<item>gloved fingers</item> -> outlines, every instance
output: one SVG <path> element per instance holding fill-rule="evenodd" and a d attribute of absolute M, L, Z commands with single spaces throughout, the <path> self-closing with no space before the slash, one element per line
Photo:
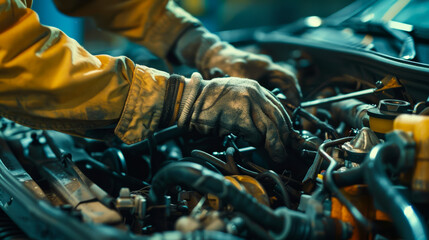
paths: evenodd
<path fill-rule="evenodd" d="M 281 115 L 281 113 L 278 108 L 267 100 L 267 103 L 259 109 L 254 111 L 251 118 L 252 123 L 248 125 L 248 131 L 244 132 L 243 130 L 239 135 L 243 136 L 246 141 L 256 146 L 263 146 L 268 153 L 271 158 L 274 162 L 283 162 L 287 157 L 285 145 L 283 139 L 287 137 L 289 131 L 286 126 L 284 119 Z"/>
<path fill-rule="evenodd" d="M 230 75 L 228 75 L 221 70 L 220 68 L 216 67 L 210 69 L 208 79 L 217 78 L 227 77 Z"/>
<path fill-rule="evenodd" d="M 265 147 L 274 161 L 277 162 L 282 162 L 286 159 L 287 155 L 286 151 L 289 135 L 292 128 L 290 120 L 288 115 L 286 111 L 278 100 L 268 91 L 267 92 L 266 96 L 268 100 L 267 103 L 271 104 L 272 111 L 267 112 L 267 118 L 271 122 L 267 122 L 266 130 Z"/>
<path fill-rule="evenodd" d="M 283 132 L 285 131 L 280 129 L 283 127 L 276 126 L 278 127 L 274 127 L 275 124 L 271 124 L 267 129 L 266 131 L 265 140 L 264 146 L 271 158 L 274 162 L 280 163 L 284 162 L 287 158 L 286 146 L 282 140 L 282 139 L 287 133 Z"/>
<path fill-rule="evenodd" d="M 286 143 L 291 127 L 291 123 L 287 113 L 281 104 L 272 93 L 258 84 L 256 88 L 257 94 L 249 97 L 257 104 L 253 106 L 252 114 L 249 117 L 251 120 L 249 127 L 257 131 L 262 135 L 262 139 L 255 139 L 251 138 L 256 134 L 249 134 L 245 140 L 256 145 L 263 145 L 271 157 L 276 162 L 281 162 L 285 160 L 287 155 L 286 152 Z"/>
<path fill-rule="evenodd" d="M 281 135 L 281 138 L 284 145 L 288 151 L 293 150 L 293 151 L 297 150 L 297 146 L 298 146 L 302 143 L 303 139 L 299 133 L 295 130 L 293 128 L 291 119 L 285 108 L 283 106 L 274 95 L 269 91 L 267 91 L 271 96 L 270 98 L 273 104 L 277 106 L 280 111 L 282 112 L 282 116 L 284 116 L 285 122 L 285 124 L 283 124 L 279 125 L 280 132 L 283 133 L 288 133 Z"/>
<path fill-rule="evenodd" d="M 283 105 L 280 101 L 272 92 L 265 89 L 266 91 L 267 97 L 270 101 L 273 104 L 278 108 L 284 118 L 286 124 L 285 124 L 288 129 L 292 129 L 292 121 L 290 117 L 288 112 L 286 110 Z"/>
<path fill-rule="evenodd" d="M 286 111 L 274 95 L 266 89 L 262 87 L 255 81 L 247 79 L 231 78 L 221 78 L 210 81 L 199 80 L 201 85 L 194 84 L 196 89 L 200 89 L 198 96 L 187 108 L 191 111 L 182 110 L 181 114 L 188 115 L 179 117 L 178 125 L 186 128 L 189 130 L 195 130 L 201 133 L 207 134 L 209 133 L 222 136 L 232 133 L 242 137 L 251 144 L 258 146 L 264 146 L 274 161 L 281 162 L 286 159 L 286 154 L 287 140 L 290 132 L 291 126 L 290 120 Z M 191 80 L 186 87 L 184 97 L 186 98 L 193 94 L 188 94 L 187 88 L 193 86 Z M 190 119 L 190 121 L 182 121 L 182 119 Z M 182 99 L 183 102 L 187 103 L 187 99 Z"/>
<path fill-rule="evenodd" d="M 299 85 L 293 80 L 292 80 L 285 78 L 271 78 L 270 82 L 271 82 L 272 86 L 275 86 L 279 88 L 286 97 L 286 101 L 290 103 L 295 107 L 299 106 L 302 99 L 302 94 Z"/>
<path fill-rule="evenodd" d="M 289 102 L 296 106 L 298 106 L 301 100 L 301 93 L 299 85 L 294 73 L 286 67 L 275 63 L 266 55 L 255 54 L 237 49 L 228 44 L 218 44 L 213 49 L 214 53 L 210 54 L 207 64 L 202 64 L 201 69 L 204 73 L 204 77 L 211 79 L 219 76 L 218 71 L 213 71 L 213 69 L 219 69 L 223 74 L 234 77 L 247 78 L 256 80 L 263 86 L 269 89 L 279 88 L 284 92 Z"/>
<path fill-rule="evenodd" d="M 294 73 L 289 65 L 281 65 L 273 62 L 268 56 L 264 55 L 260 55 L 248 53 L 248 54 L 245 58 L 244 56 L 245 62 L 240 65 L 241 77 L 245 77 L 257 80 L 261 85 L 271 90 L 275 88 L 281 89 L 286 96 L 289 102 L 296 106 L 298 106 L 301 101 L 302 97 L 301 90 L 297 79 Z"/>
<path fill-rule="evenodd" d="M 288 102 L 289 102 L 298 107 L 300 102 L 301 102 L 302 96 L 301 90 L 297 79 L 294 73 L 286 67 L 281 66 L 278 64 L 272 63 L 264 76 L 263 76 L 261 81 L 266 83 L 265 85 L 270 89 L 278 88 L 282 90 L 286 97 Z"/>
<path fill-rule="evenodd" d="M 280 112 L 282 112 L 282 116 L 284 117 L 285 123 L 283 124 L 278 125 L 279 132 L 284 134 L 280 135 L 281 139 L 288 153 L 297 151 L 298 150 L 297 145 L 298 147 L 303 140 L 299 133 L 293 129 L 291 118 L 286 110 L 277 98 L 273 93 L 267 90 L 267 94 L 271 95 L 270 96 L 266 96 L 271 100 L 272 104 L 276 105 Z"/>
<path fill-rule="evenodd" d="M 235 87 L 232 91 L 221 91 L 224 93 L 228 92 L 227 95 L 231 94 L 230 100 L 225 102 L 230 110 L 223 109 L 222 117 L 219 118 L 222 127 L 218 130 L 218 135 L 221 136 L 233 133 L 241 137 L 248 142 L 256 146 L 264 146 L 274 161 L 281 162 L 286 158 L 285 142 L 289 133 L 289 128 L 291 124 L 288 124 L 289 119 L 285 110 L 273 94 L 266 89 L 260 86 L 257 82 L 243 79 L 231 79 L 228 81 L 231 86 L 237 86 L 239 81 L 244 87 L 239 89 Z M 226 79 L 219 79 L 219 81 L 208 83 L 212 86 L 219 84 Z M 221 94 L 223 98 L 228 96 Z M 215 121 L 214 116 L 211 119 Z"/>
<path fill-rule="evenodd" d="M 215 77 L 211 73 L 213 68 L 218 68 L 225 74 L 229 76 L 253 79 L 257 80 L 257 79 L 265 70 L 268 65 L 267 64 L 270 58 L 264 57 L 240 50 L 225 42 L 221 42 L 214 45 L 206 54 L 202 62 L 198 65 L 198 69 L 203 72 L 203 76 L 211 79 Z"/>
<path fill-rule="evenodd" d="M 272 119 L 272 116 L 268 116 L 265 111 L 265 108 L 264 111 L 260 110 L 257 114 L 254 113 L 254 117 L 248 116 L 250 121 L 243 121 L 239 128 L 228 129 L 224 128 L 219 132 L 219 136 L 225 136 L 230 133 L 232 133 L 240 137 L 243 137 L 244 140 L 251 144 L 255 146 L 263 146 L 270 156 L 274 162 L 283 162 L 287 157 L 285 145 L 283 140 L 288 134 L 288 130 L 284 128 L 285 125 L 281 118 L 279 119 Z M 277 107 L 272 106 L 274 110 Z M 273 111 L 269 108 L 268 111 Z"/>
<path fill-rule="evenodd" d="M 239 77 L 244 78 L 254 74 L 246 74 L 246 69 L 247 63 L 244 59 L 240 58 L 237 59 L 226 59 L 218 60 L 222 62 L 220 62 L 213 67 L 203 70 L 203 74 L 206 79 L 211 79 L 221 77 L 231 76 L 232 77 Z"/>

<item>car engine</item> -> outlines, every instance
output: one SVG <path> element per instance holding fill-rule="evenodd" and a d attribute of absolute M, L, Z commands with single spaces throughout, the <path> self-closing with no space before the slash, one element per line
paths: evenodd
<path fill-rule="evenodd" d="M 379 3 L 359 1 L 326 19 L 310 17 L 282 27 L 233 30 L 219 33 L 222 38 L 243 49 L 269 55 L 275 61 L 293 67 L 296 71 L 304 96 L 300 107 L 290 104 L 286 96 L 276 88 L 272 90 L 290 115 L 294 128 L 302 139 L 283 163 L 273 162 L 263 148 L 250 145 L 238 136 L 231 134 L 222 137 L 206 136 L 183 131 L 176 126 L 163 129 L 144 141 L 129 146 L 115 140 L 108 142 L 81 138 L 50 130 L 38 130 L 19 125 L 4 118 L 0 118 L 0 237 L 6 239 L 285 239 L 428 239 L 429 195 L 429 69 L 427 60 L 429 45 L 424 31 L 406 31 L 360 20 L 383 5 Z"/>

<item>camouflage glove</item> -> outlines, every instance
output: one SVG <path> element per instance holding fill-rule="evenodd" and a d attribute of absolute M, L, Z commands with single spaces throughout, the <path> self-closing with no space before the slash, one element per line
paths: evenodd
<path fill-rule="evenodd" d="M 203 27 L 199 27 L 188 30 L 177 42 L 174 52 L 180 62 L 196 67 L 203 75 L 207 79 L 218 77 L 223 74 L 233 77 L 247 78 L 256 80 L 263 86 L 271 90 L 275 88 L 281 89 L 291 103 L 298 106 L 301 98 L 301 91 L 297 79 L 292 71 L 274 63 L 268 56 L 255 54 L 237 49 L 231 45 L 222 41 L 215 35 L 210 33 Z"/>
<path fill-rule="evenodd" d="M 170 77 L 167 87 L 167 92 L 163 112 L 162 122 L 174 122 L 176 119 L 179 127 L 184 128 L 190 131 L 195 130 L 204 134 L 211 134 L 219 136 L 224 136 L 230 133 L 240 136 L 250 143 L 256 146 L 263 145 L 275 162 L 283 162 L 287 158 L 286 149 L 289 136 L 292 130 L 290 119 L 285 110 L 275 97 L 266 89 L 260 86 L 256 81 L 232 77 L 214 79 L 210 81 L 203 80 L 202 76 L 198 73 L 194 73 L 190 79 L 186 79 L 178 77 Z M 177 82 L 186 82 L 182 88 Z M 181 100 L 177 111 L 179 99 Z"/>

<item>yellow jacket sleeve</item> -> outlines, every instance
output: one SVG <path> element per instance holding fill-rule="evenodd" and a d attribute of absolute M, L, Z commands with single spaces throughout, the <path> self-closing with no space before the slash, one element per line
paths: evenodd
<path fill-rule="evenodd" d="M 98 27 L 111 32 L 122 35 L 135 42 L 146 47 L 159 57 L 166 58 L 169 52 L 181 34 L 190 28 L 202 25 L 199 21 L 174 3 L 174 1 L 164 0 L 62 0 L 54 0 L 58 9 L 64 13 L 71 16 L 79 16 L 90 17 L 95 20 Z"/>
<path fill-rule="evenodd" d="M 96 137 L 97 128 L 102 132 L 109 128 L 112 134 L 113 130 L 125 143 L 134 143 L 146 137 L 156 130 L 162 110 L 166 81 L 170 74 L 135 64 L 130 60 L 124 57 L 114 57 L 103 55 L 93 56 L 58 29 L 41 25 L 35 12 L 28 8 L 25 3 L 18 0 L 0 0 L 0 115 L 22 124 L 37 128 L 50 129 L 91 137 Z"/>

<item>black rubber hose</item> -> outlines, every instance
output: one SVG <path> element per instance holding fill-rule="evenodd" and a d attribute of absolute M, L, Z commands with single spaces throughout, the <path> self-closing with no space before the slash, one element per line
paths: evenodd
<path fill-rule="evenodd" d="M 368 155 L 366 159 L 364 178 L 372 195 L 373 195 L 375 200 L 379 205 L 382 211 L 386 212 L 392 220 L 403 239 L 429 239 L 427 228 L 424 220 L 402 194 L 394 188 L 385 171 L 384 163 L 393 159 L 397 159 L 399 155 L 399 147 L 395 144 L 391 144 L 385 143 L 374 147 Z"/>
<path fill-rule="evenodd" d="M 336 185 L 336 186 L 340 188 L 357 184 L 363 184 L 364 182 L 363 176 L 364 174 L 365 168 L 361 166 L 359 167 L 353 168 L 346 170 L 348 171 L 340 172 L 333 172 L 332 175 L 334 181 Z"/>
<path fill-rule="evenodd" d="M 210 193 L 216 196 L 221 200 L 231 205 L 235 211 L 240 212 L 246 215 L 252 220 L 264 227 L 265 229 L 269 229 L 275 232 L 281 232 L 284 225 L 284 217 L 274 214 L 270 208 L 257 202 L 255 198 L 248 194 L 239 190 L 235 187 L 221 175 L 211 171 L 195 163 L 177 162 L 168 165 L 160 170 L 155 176 L 152 182 L 152 188 L 150 192 L 149 198 L 152 204 L 159 204 L 169 186 L 176 185 L 182 185 L 190 187 L 201 193 L 206 194 Z"/>
<path fill-rule="evenodd" d="M 251 236 L 253 240 L 254 239 L 273 240 L 273 237 L 269 235 L 268 231 L 267 231 L 263 228 L 250 219 L 245 215 L 240 213 L 235 213 L 236 217 L 232 219 L 231 220 L 227 226 L 227 230 L 229 224 L 238 226 L 242 225 L 249 231 L 249 235 L 247 236 Z"/>

